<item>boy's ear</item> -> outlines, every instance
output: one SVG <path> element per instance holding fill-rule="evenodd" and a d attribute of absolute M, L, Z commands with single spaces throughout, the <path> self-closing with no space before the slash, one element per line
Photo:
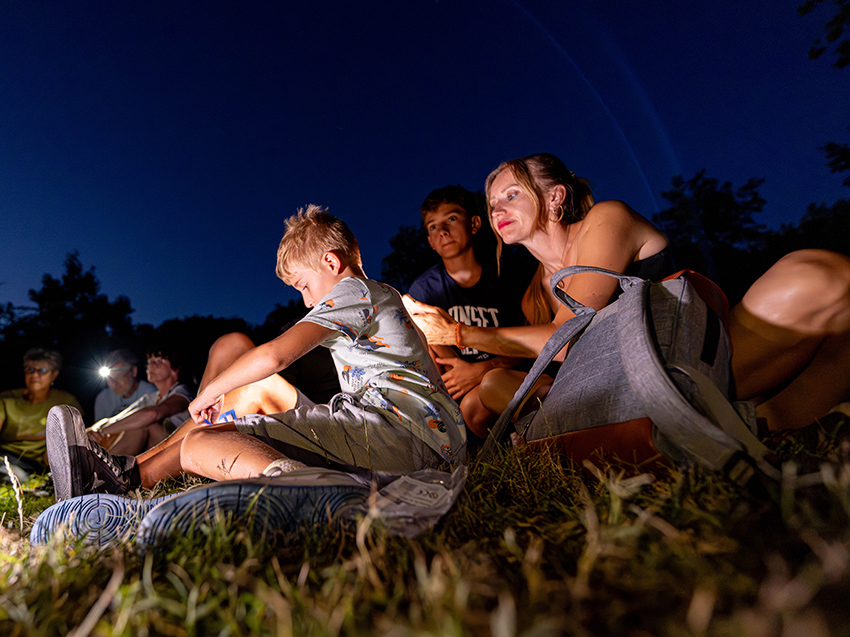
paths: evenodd
<path fill-rule="evenodd" d="M 339 274 L 344 268 L 344 264 L 342 260 L 335 251 L 329 251 L 322 254 L 321 261 L 322 266 L 327 268 L 332 271 L 333 274 Z"/>
<path fill-rule="evenodd" d="M 480 230 L 482 222 L 480 215 L 475 215 L 470 218 L 470 222 L 471 232 L 473 234 L 477 233 Z"/>

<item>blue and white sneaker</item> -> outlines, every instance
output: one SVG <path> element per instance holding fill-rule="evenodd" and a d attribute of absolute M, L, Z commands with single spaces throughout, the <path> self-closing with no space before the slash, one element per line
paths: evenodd
<path fill-rule="evenodd" d="M 81 539 L 88 543 L 100 546 L 121 541 L 132 539 L 141 519 L 154 507 L 174 496 L 167 496 L 145 500 L 106 494 L 89 494 L 61 501 L 49 507 L 39 515 L 31 531 L 30 540 L 31 544 L 46 544 L 61 528 L 69 539 Z"/>
<path fill-rule="evenodd" d="M 137 532 L 137 546 L 142 550 L 162 544 L 172 533 L 185 535 L 194 528 L 217 519 L 228 518 L 247 523 L 255 535 L 273 536 L 292 532 L 303 526 L 313 526 L 332 523 L 344 509 L 365 502 L 371 490 L 368 482 L 342 472 L 313 468 L 303 468 L 286 473 L 278 477 L 262 477 L 254 479 L 229 480 L 193 488 L 169 499 L 151 510 L 142 521 Z"/>

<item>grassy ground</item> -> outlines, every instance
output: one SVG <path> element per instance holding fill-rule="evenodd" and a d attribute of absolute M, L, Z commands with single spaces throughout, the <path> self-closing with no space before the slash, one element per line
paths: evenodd
<path fill-rule="evenodd" d="M 453 510 L 434 528 L 412 541 L 390 536 L 368 519 L 347 526 L 312 529 L 274 542 L 249 537 L 237 524 L 201 528 L 166 549 L 140 557 L 129 544 L 105 551 L 61 542 L 34 548 L 26 541 L 33 518 L 53 501 L 49 481 L 40 478 L 25 485 L 22 526 L 12 488 L 0 488 L 0 509 L 4 516 L 0 537 L 0 635 L 38 634 L 161 635 L 267 634 L 272 635 L 612 635 L 848 635 L 850 625 L 850 442 L 832 441 L 822 435 L 802 444 L 796 437 L 772 441 L 784 458 L 821 472 L 826 486 L 800 487 L 792 464 L 785 464 L 785 479 L 772 496 L 744 491 L 705 471 L 666 469 L 651 475 L 629 474 L 600 464 L 579 472 L 546 453 L 510 450 L 492 464 L 473 464 L 465 489 Z"/>

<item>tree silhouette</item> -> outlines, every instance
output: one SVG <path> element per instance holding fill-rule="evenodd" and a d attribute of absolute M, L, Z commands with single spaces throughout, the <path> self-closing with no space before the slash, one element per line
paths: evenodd
<path fill-rule="evenodd" d="M 706 177 L 703 169 L 687 181 L 680 175 L 672 179 L 672 189 L 661 194 L 672 206 L 654 215 L 652 220 L 669 238 L 677 266 L 701 272 L 718 282 L 731 297 L 738 297 L 741 277 L 737 275 L 748 255 L 753 255 L 763 246 L 767 235 L 764 226 L 754 221 L 753 216 L 762 211 L 765 201 L 757 192 L 764 179 L 751 178 L 743 187 L 734 188 L 729 181 L 721 183 L 717 179 Z M 746 267 L 757 267 L 753 262 Z"/>
<path fill-rule="evenodd" d="M 850 145 L 830 142 L 819 148 L 825 153 L 827 160 L 827 165 L 832 173 L 845 172 L 850 172 Z M 842 184 L 846 186 L 850 186 L 850 174 L 843 180 Z"/>
<path fill-rule="evenodd" d="M 810 59 L 817 59 L 832 47 L 835 57 L 833 67 L 840 69 L 850 65 L 850 40 L 847 36 L 850 32 L 850 0 L 833 0 L 831 4 L 835 7 L 835 13 L 827 22 L 825 26 L 825 42 L 819 39 L 814 42 L 809 52 Z M 816 9 L 818 5 L 823 4 L 825 0 L 806 0 L 797 10 L 800 15 L 805 15 Z"/>
<path fill-rule="evenodd" d="M 8 304 L 3 311 L 3 324 L 0 330 L 0 347 L 4 364 L 0 370 L 0 387 L 21 387 L 22 379 L 18 362 L 25 351 L 34 346 L 56 349 L 64 356 L 65 363 L 56 384 L 75 394 L 85 407 L 93 400 L 93 396 L 100 387 L 95 372 L 98 360 L 110 349 L 117 347 L 134 347 L 136 340 L 135 330 L 130 318 L 133 310 L 127 297 L 121 295 L 113 302 L 100 292 L 100 285 L 93 267 L 85 270 L 76 251 L 67 255 L 62 276 L 58 279 L 48 274 L 43 275 L 41 290 L 29 290 L 28 297 L 36 306 L 14 308 Z"/>
<path fill-rule="evenodd" d="M 780 232 L 775 233 L 770 236 L 767 243 L 767 252 L 774 260 L 791 251 L 806 248 L 823 248 L 850 255 L 850 200 L 839 200 L 832 205 L 820 204 L 810 204 L 798 224 L 783 226 Z"/>
<path fill-rule="evenodd" d="M 821 40 L 817 39 L 810 49 L 809 54 L 810 59 L 818 59 L 832 46 L 835 57 L 833 68 L 842 69 L 850 65 L 850 0 L 833 0 L 832 4 L 835 8 L 835 13 L 825 26 L 826 36 L 826 45 Z M 830 142 L 821 147 L 827 158 L 827 165 L 832 173 L 850 171 L 850 145 L 834 142 Z M 798 9 L 799 15 L 805 15 L 813 11 L 818 5 L 823 4 L 824 0 L 807 0 Z M 841 182 L 846 186 L 850 186 L 850 175 Z"/>
<path fill-rule="evenodd" d="M 382 261 L 381 280 L 402 292 L 406 292 L 413 281 L 422 273 L 439 262 L 439 256 L 430 248 L 424 228 L 420 224 L 415 226 L 411 225 L 401 225 L 398 231 L 389 241 L 392 250 Z"/>

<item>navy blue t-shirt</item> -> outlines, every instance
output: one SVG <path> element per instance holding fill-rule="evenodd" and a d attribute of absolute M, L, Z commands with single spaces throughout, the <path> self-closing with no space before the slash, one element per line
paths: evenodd
<path fill-rule="evenodd" d="M 441 263 L 431 268 L 417 278 L 410 287 L 409 294 L 418 301 L 445 309 L 455 320 L 472 326 L 485 327 L 500 327 L 524 325 L 525 321 L 522 311 L 521 302 L 534 270 L 531 259 L 507 258 L 502 262 L 501 275 L 497 277 L 495 265 L 483 268 L 480 280 L 473 287 L 463 288 L 450 277 Z M 460 351 L 453 347 L 467 363 L 488 360 L 496 355 L 469 348 Z"/>

